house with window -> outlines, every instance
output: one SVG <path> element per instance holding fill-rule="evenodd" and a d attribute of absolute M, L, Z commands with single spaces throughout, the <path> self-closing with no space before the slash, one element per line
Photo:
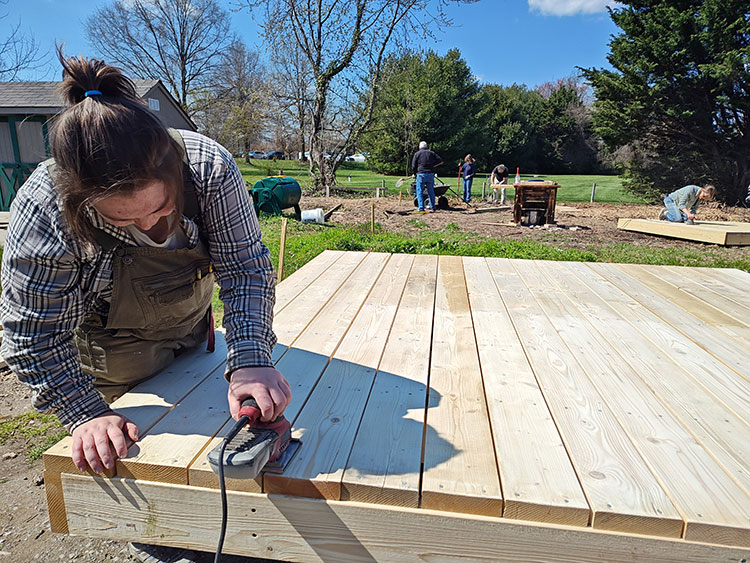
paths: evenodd
<path fill-rule="evenodd" d="M 18 189 L 38 164 L 50 157 L 49 132 L 55 118 L 65 107 L 57 92 L 58 82 L 0 82 L 0 211 L 7 211 Z M 159 80 L 135 80 L 136 92 L 147 103 L 149 108 L 166 126 L 181 129 L 196 130 L 196 125 Z"/>

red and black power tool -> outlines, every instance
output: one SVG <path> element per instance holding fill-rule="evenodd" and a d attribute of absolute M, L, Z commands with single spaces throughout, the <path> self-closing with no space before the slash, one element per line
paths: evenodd
<path fill-rule="evenodd" d="M 291 438 L 291 426 L 288 420 L 282 415 L 270 422 L 260 422 L 261 412 L 254 398 L 250 397 L 243 401 L 239 414 L 239 419 L 221 444 L 208 453 L 208 460 L 213 471 L 219 474 L 219 465 L 223 465 L 223 472 L 226 477 L 238 479 L 254 479 L 263 471 L 277 473 L 281 473 L 296 452 L 300 445 L 300 441 Z"/>

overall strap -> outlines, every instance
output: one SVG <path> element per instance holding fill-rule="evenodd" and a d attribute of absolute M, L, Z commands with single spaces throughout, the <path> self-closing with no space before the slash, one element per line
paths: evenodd
<path fill-rule="evenodd" d="M 168 128 L 168 132 L 173 139 L 182 148 L 183 176 L 183 214 L 198 224 L 200 232 L 200 209 L 194 184 L 192 180 L 192 174 L 189 159 L 184 140 L 178 131 L 172 128 Z"/>

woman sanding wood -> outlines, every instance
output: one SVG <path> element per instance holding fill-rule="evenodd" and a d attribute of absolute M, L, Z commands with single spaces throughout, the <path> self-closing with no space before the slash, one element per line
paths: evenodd
<path fill-rule="evenodd" d="M 34 408 L 54 411 L 73 436 L 72 457 L 77 467 L 101 472 L 127 453 L 127 440 L 138 440 L 137 425 L 111 410 L 108 403 L 139 382 L 161 370 L 182 352 L 212 340 L 211 294 L 216 279 L 224 305 L 228 351 L 226 372 L 230 412 L 236 416 L 242 400 L 251 395 L 257 400 L 266 421 L 281 415 L 291 397 L 289 383 L 272 365 L 271 350 L 276 340 L 271 328 L 275 283 L 273 268 L 241 175 L 228 150 L 194 131 L 170 131 L 138 100 L 133 83 L 115 68 L 96 60 L 65 58 L 59 53 L 65 76 L 60 91 L 70 106 L 57 119 L 50 142 L 54 161 L 42 163 L 19 190 L 13 204 L 3 258 L 1 314 L 4 331 L 2 355 L 19 379 L 32 387 Z"/>

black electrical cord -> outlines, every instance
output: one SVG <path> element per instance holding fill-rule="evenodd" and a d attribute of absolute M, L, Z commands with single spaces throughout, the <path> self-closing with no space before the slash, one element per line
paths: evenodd
<path fill-rule="evenodd" d="M 227 497 L 224 473 L 224 455 L 226 447 L 231 440 L 236 436 L 249 421 L 249 417 L 243 414 L 239 419 L 229 433 L 224 439 L 220 448 L 218 470 L 221 494 L 222 510 L 222 518 L 220 535 L 214 560 L 214 563 L 219 563 L 225 537 L 227 522 L 227 514 L 228 510 L 227 503 Z"/>

